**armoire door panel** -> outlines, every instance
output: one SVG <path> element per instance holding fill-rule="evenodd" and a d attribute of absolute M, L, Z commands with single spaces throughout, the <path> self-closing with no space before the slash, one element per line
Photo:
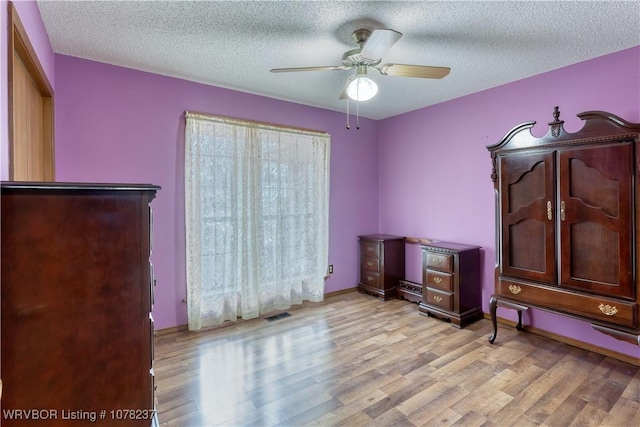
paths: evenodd
<path fill-rule="evenodd" d="M 569 158 L 569 197 L 581 200 L 585 204 L 591 207 L 602 209 L 603 213 L 611 217 L 618 217 L 620 210 L 619 202 L 620 198 L 620 185 L 618 181 L 614 179 L 608 179 L 600 170 L 587 166 L 581 159 Z"/>
<path fill-rule="evenodd" d="M 559 151 L 561 219 L 560 223 L 561 245 L 561 285 L 600 294 L 633 298 L 633 247 L 632 212 L 633 188 L 630 178 L 633 174 L 633 153 L 631 144 L 618 144 L 588 148 Z"/>
<path fill-rule="evenodd" d="M 545 160 L 536 158 L 532 159 L 524 156 L 511 156 L 503 158 L 503 165 L 508 166 L 502 168 L 503 174 L 503 181 L 506 185 L 507 194 L 509 203 L 507 205 L 508 213 L 512 214 L 529 205 L 534 201 L 545 198 L 546 194 L 546 189 L 545 182 L 547 177 Z"/>
<path fill-rule="evenodd" d="M 502 273 L 551 283 L 556 280 L 555 237 L 555 165 L 553 152 L 505 156 L 500 159 L 501 215 L 502 243 L 501 258 Z"/>
<path fill-rule="evenodd" d="M 570 254 L 570 267 L 569 276 L 572 281 L 594 282 L 601 285 L 616 286 L 620 281 L 620 247 L 618 234 L 594 222 L 583 222 L 574 224 L 570 228 L 570 240 L 573 248 Z"/>
<path fill-rule="evenodd" d="M 545 239 L 539 237 L 545 235 L 545 226 L 542 221 L 527 219 L 510 225 L 509 230 L 510 241 L 508 257 L 512 269 L 535 272 L 543 274 L 547 266 L 546 257 L 547 244 Z"/>

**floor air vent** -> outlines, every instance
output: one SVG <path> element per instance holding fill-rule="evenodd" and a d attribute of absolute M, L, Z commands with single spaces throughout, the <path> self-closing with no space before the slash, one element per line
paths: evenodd
<path fill-rule="evenodd" d="M 268 317 L 267 317 L 264 319 L 270 322 L 271 322 L 285 318 L 290 317 L 291 315 L 291 314 L 287 312 L 284 312 L 282 313 Z"/>

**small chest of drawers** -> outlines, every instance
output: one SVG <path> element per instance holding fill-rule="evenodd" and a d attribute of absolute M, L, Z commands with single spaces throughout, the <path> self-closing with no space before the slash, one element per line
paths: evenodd
<path fill-rule="evenodd" d="M 358 237 L 360 248 L 360 281 L 358 285 L 358 291 L 376 296 L 381 299 L 386 300 L 396 297 L 396 291 L 399 280 L 404 277 L 405 259 L 404 237 L 381 234 L 365 235 Z"/>
<path fill-rule="evenodd" d="M 483 317 L 481 305 L 481 288 L 479 272 L 480 260 L 480 247 L 450 242 L 434 242 L 422 247 L 423 263 L 423 296 L 419 306 L 420 314 L 431 315 L 438 318 L 450 321 L 455 327 L 463 327 Z"/>

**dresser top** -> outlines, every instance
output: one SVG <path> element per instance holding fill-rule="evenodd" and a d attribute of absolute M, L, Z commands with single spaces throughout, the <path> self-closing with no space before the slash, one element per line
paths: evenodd
<path fill-rule="evenodd" d="M 42 182 L 20 181 L 2 181 L 1 186 L 2 190 L 30 190 L 65 191 L 75 190 L 76 191 L 84 191 L 89 190 L 94 191 L 98 190 L 119 191 L 145 191 L 149 190 L 156 191 L 162 189 L 158 186 L 150 184 L 135 184 L 103 183 L 55 182 Z"/>
<path fill-rule="evenodd" d="M 363 235 L 359 236 L 358 235 L 359 239 L 374 240 L 382 241 L 391 240 L 396 240 L 400 239 L 404 240 L 404 236 L 391 235 L 385 234 L 373 234 L 369 235 Z"/>
<path fill-rule="evenodd" d="M 475 245 L 471 245 L 467 244 L 450 242 L 442 241 L 433 241 L 428 244 L 422 244 L 421 246 L 426 249 L 432 248 L 441 249 L 445 249 L 460 252 L 473 249 L 479 249 L 482 247 Z"/>

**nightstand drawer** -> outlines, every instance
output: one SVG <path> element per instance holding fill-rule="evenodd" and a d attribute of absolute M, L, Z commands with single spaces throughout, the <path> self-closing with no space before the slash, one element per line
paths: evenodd
<path fill-rule="evenodd" d="M 363 270 L 378 272 L 380 271 L 380 260 L 379 258 L 375 258 L 364 256 L 363 259 L 362 266 Z"/>
<path fill-rule="evenodd" d="M 452 294 L 446 292 L 442 292 L 431 288 L 426 288 L 426 303 L 443 309 L 449 311 L 453 308 L 452 302 L 453 302 Z"/>
<path fill-rule="evenodd" d="M 430 269 L 435 269 L 441 271 L 449 272 L 453 272 L 453 259 L 452 255 L 443 254 L 439 254 L 427 252 L 426 257 L 426 267 Z"/>
<path fill-rule="evenodd" d="M 381 246 L 379 243 L 371 242 L 364 242 L 363 245 L 363 256 L 380 258 L 381 252 Z"/>
<path fill-rule="evenodd" d="M 361 282 L 365 285 L 376 288 L 380 288 L 380 274 L 378 273 L 373 272 L 369 271 L 363 269 L 361 272 Z"/>
<path fill-rule="evenodd" d="M 449 292 L 453 291 L 453 282 L 451 274 L 443 273 L 435 271 L 430 270 L 426 270 L 426 286 Z"/>

